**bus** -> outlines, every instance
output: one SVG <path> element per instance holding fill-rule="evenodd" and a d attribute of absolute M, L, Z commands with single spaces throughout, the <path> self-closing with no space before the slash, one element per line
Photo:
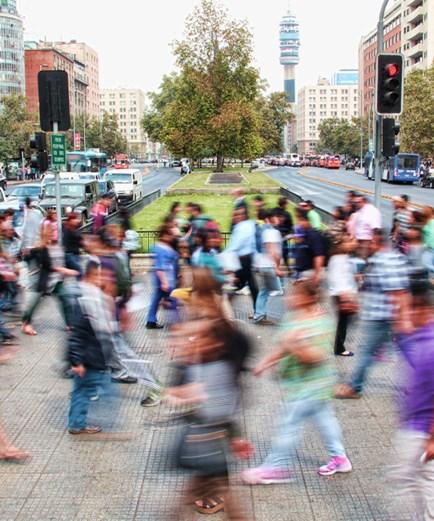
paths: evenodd
<path fill-rule="evenodd" d="M 129 167 L 129 159 L 127 154 L 119 153 L 115 155 L 113 167 L 114 166 L 115 169 L 128 169 Z"/>
<path fill-rule="evenodd" d="M 99 172 L 103 175 L 107 169 L 107 155 L 98 151 L 90 150 L 85 151 L 67 152 L 67 171 L 70 172 L 80 173 L 91 172 Z"/>
<path fill-rule="evenodd" d="M 400 153 L 388 159 L 387 159 L 384 165 L 382 176 L 382 180 L 389 183 L 398 182 L 412 184 L 419 181 L 419 173 L 421 161 L 419 154 L 409 153 Z"/>

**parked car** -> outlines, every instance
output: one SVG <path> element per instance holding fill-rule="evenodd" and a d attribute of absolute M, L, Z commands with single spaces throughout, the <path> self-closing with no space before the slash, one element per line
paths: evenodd
<path fill-rule="evenodd" d="M 62 218 L 72 211 L 78 213 L 83 224 L 85 224 L 90 217 L 92 208 L 99 196 L 99 188 L 96 181 L 60 181 L 61 207 Z M 56 183 L 50 183 L 45 186 L 43 197 L 39 205 L 45 210 L 56 206 Z"/>
<path fill-rule="evenodd" d="M 27 183 L 29 184 L 24 184 L 13 186 L 7 191 L 7 195 L 8 199 L 11 198 L 16 198 L 24 202 L 29 196 L 33 200 L 38 200 L 41 196 L 41 183 Z"/>
<path fill-rule="evenodd" d="M 347 161 L 345 165 L 345 170 L 355 170 L 355 162 L 353 161 Z"/>

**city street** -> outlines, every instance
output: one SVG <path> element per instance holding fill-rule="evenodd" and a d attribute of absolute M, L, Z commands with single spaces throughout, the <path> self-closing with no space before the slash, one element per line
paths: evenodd
<path fill-rule="evenodd" d="M 346 191 L 351 190 L 358 191 L 367 195 L 373 202 L 374 190 L 374 182 L 366 179 L 363 175 L 350 171 L 308 167 L 300 169 L 284 167 L 271 169 L 266 173 L 281 183 L 291 191 L 305 199 L 311 199 L 318 207 L 330 212 L 336 206 L 343 204 Z M 383 182 L 381 186 L 382 198 L 382 212 L 387 226 L 391 221 L 392 215 L 392 206 L 390 198 L 395 195 L 408 194 L 410 198 L 410 202 L 417 206 L 432 205 L 434 200 L 434 190 L 411 185 L 395 184 L 390 184 Z"/>
<path fill-rule="evenodd" d="M 163 192 L 169 188 L 174 183 L 180 178 L 179 167 L 178 169 L 159 167 L 156 165 L 149 165 L 138 164 L 134 165 L 130 168 L 137 167 L 144 170 L 145 174 L 143 178 L 144 195 L 145 195 L 155 190 L 159 189 Z"/>
<path fill-rule="evenodd" d="M 139 404 L 145 390 L 140 384 L 116 386 L 121 395 L 120 409 L 106 410 L 103 397 L 92 406 L 89 422 L 99 421 L 106 427 L 114 419 L 116 434 L 107 432 L 85 439 L 68 435 L 66 428 L 68 404 L 71 381 L 59 377 L 66 338 L 63 324 L 54 301 L 47 297 L 34 320 L 39 336 L 26 338 L 17 355 L 8 365 L 0 366 L 0 402 L 2 422 L 14 443 L 33 454 L 25 464 L 1 463 L 0 492 L 0 521 L 177 521 L 181 496 L 190 474 L 175 467 L 173 456 L 182 424 L 168 419 L 176 410 L 166 404 L 146 409 Z M 232 461 L 231 470 L 236 492 L 249 514 L 248 521 L 410 521 L 405 507 L 397 518 L 389 512 L 390 500 L 385 470 L 393 457 L 391 442 L 395 428 L 396 354 L 390 361 L 376 364 L 371 373 L 363 398 L 355 401 L 333 401 L 344 432 L 346 448 L 354 467 L 353 473 L 326 478 L 317 475 L 317 467 L 326 460 L 326 452 L 314 427 L 308 424 L 303 431 L 294 464 L 295 482 L 287 484 L 250 487 L 240 485 L 239 472 L 247 467 L 260 463 L 269 450 L 282 394 L 273 372 L 257 379 L 248 371 L 243 377 L 245 388 L 243 409 L 238 422 L 246 437 L 253 442 L 256 451 L 251 461 Z M 128 337 L 139 358 L 150 361 L 152 370 L 166 383 L 170 373 L 170 350 L 166 331 L 147 331 L 144 326 L 147 308 L 134 314 L 134 322 Z M 254 341 L 254 353 L 247 365 L 252 368 L 272 347 L 276 328 L 254 326 L 248 319 L 250 297 L 237 297 L 234 306 L 237 323 Z M 346 379 L 361 355 L 358 350 L 359 332 L 356 327 L 350 331 L 348 346 L 357 353 L 353 359 L 338 358 L 337 369 L 341 380 Z M 282 297 L 274 297 L 270 307 L 270 317 L 276 319 L 282 315 Z M 146 277 L 146 297 L 150 296 L 150 277 Z M 225 517 L 219 513 L 211 519 L 222 521 Z"/>

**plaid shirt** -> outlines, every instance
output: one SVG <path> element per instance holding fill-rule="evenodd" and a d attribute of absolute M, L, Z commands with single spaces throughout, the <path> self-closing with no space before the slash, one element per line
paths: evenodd
<path fill-rule="evenodd" d="M 389 321 L 393 319 L 394 311 L 394 306 L 391 293 L 408 289 L 409 285 L 408 267 L 406 257 L 395 251 L 384 250 L 375 254 L 368 259 L 362 291 L 362 302 L 360 318 L 366 321 Z"/>

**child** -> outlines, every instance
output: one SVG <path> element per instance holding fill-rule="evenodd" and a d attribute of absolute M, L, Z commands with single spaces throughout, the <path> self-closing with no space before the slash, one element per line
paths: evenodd
<path fill-rule="evenodd" d="M 345 454 L 340 427 L 331 404 L 334 380 L 334 372 L 328 358 L 333 334 L 333 325 L 329 318 L 319 309 L 319 288 L 310 280 L 304 280 L 295 284 L 291 296 L 291 306 L 293 313 L 284 326 L 279 348 L 269 355 L 255 368 L 254 373 L 258 376 L 266 370 L 280 362 L 280 369 L 282 382 L 287 394 L 287 398 L 280 414 L 280 425 L 270 453 L 260 467 L 244 471 L 241 476 L 243 481 L 248 484 L 268 484 L 289 482 L 292 477 L 289 467 L 289 460 L 296 447 L 297 437 L 302 422 L 308 419 L 314 420 L 330 454 L 330 462 L 318 469 L 319 474 L 329 476 L 339 472 L 344 473 L 352 471 L 352 464 Z"/>

